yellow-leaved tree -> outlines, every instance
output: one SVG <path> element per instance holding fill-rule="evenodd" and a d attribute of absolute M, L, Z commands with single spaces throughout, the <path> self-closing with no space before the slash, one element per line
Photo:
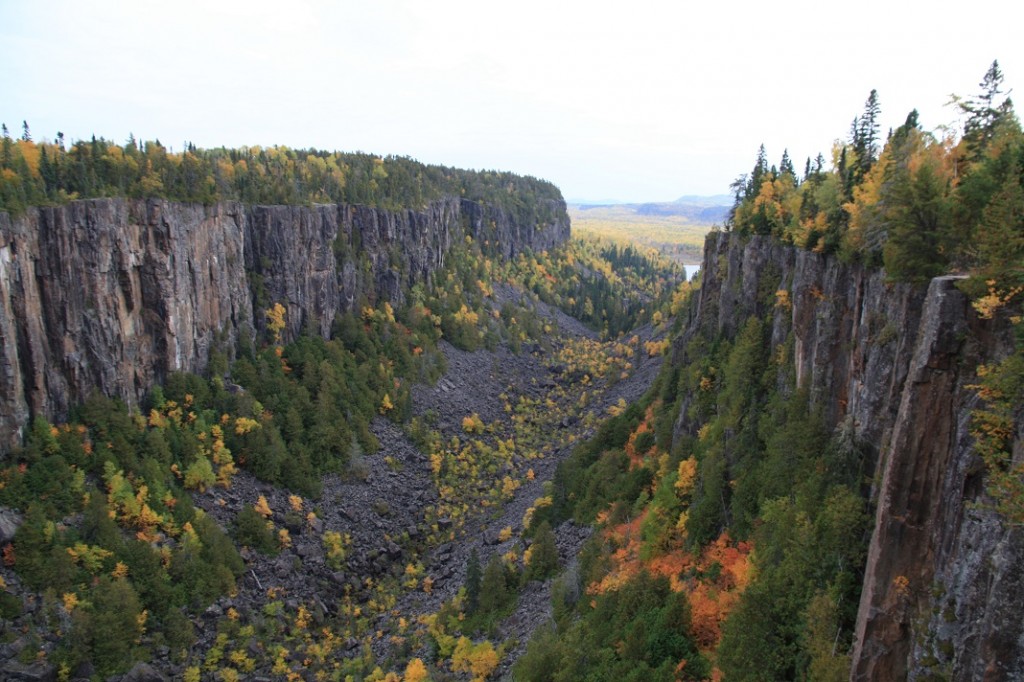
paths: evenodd
<path fill-rule="evenodd" d="M 454 671 L 472 674 L 474 682 L 484 682 L 496 668 L 499 661 L 498 653 L 494 649 L 491 643 L 487 639 L 475 644 L 468 638 L 462 635 L 458 641 L 452 656 L 452 667 Z"/>
<path fill-rule="evenodd" d="M 275 303 L 272 307 L 265 311 L 268 325 L 268 330 L 273 334 L 273 338 L 275 345 L 280 342 L 281 333 L 285 326 L 286 309 L 281 303 Z"/>
<path fill-rule="evenodd" d="M 421 659 L 417 658 L 413 658 L 409 662 L 406 667 L 404 674 L 404 682 L 429 682 L 430 678 L 429 672 Z"/>

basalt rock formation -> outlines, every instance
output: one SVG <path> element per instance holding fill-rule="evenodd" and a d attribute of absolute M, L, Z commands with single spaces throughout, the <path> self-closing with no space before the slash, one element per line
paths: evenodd
<path fill-rule="evenodd" d="M 204 372 L 214 349 L 231 355 L 238 343 L 265 330 L 265 309 L 279 302 L 286 308 L 285 341 L 308 329 L 328 337 L 336 313 L 352 310 L 362 301 L 402 302 L 412 284 L 429 284 L 431 274 L 441 267 L 451 246 L 468 236 L 488 243 L 491 252 L 508 257 L 526 249 L 544 249 L 559 244 L 570 236 L 564 202 L 554 201 L 539 214 L 552 216 L 548 222 L 525 224 L 506 208 L 450 197 L 430 203 L 422 210 L 389 211 L 357 205 L 255 206 L 224 202 L 208 206 L 155 200 L 101 199 L 78 201 L 62 206 L 31 209 L 17 218 L 0 211 L 0 450 L 17 445 L 26 425 L 35 414 L 58 420 L 95 390 L 137 405 L 151 386 L 173 371 Z"/>
<path fill-rule="evenodd" d="M 751 315 L 770 317 L 772 349 L 792 344 L 796 385 L 805 387 L 831 427 L 846 429 L 867 449 L 867 470 L 874 473 L 871 495 L 876 511 L 859 608 L 852 673 L 853 680 L 916 679 L 938 674 L 954 679 L 1024 679 L 1024 614 L 1019 607 L 1024 581 L 1024 535 L 998 518 L 985 497 L 984 464 L 974 452 L 970 432 L 971 412 L 980 405 L 972 384 L 979 364 L 998 361 L 1013 348 L 1005 322 L 979 319 L 952 277 L 938 277 L 925 287 L 886 283 L 884 273 L 761 238 L 712 233 L 706 243 L 702 285 L 685 331 L 674 345 L 673 363 L 688 363 L 687 342 L 698 330 L 733 337 Z M 676 433 L 695 433 L 684 403 L 676 424 Z M 1015 453 L 1024 453 L 1024 419 L 1017 413 Z"/>

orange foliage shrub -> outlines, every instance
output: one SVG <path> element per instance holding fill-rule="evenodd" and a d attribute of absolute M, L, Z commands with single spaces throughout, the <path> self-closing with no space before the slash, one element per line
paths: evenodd
<path fill-rule="evenodd" d="M 669 578 L 673 591 L 686 593 L 691 607 L 691 634 L 701 649 L 707 651 L 715 649 L 721 637 L 721 624 L 735 606 L 751 578 L 751 542 L 734 542 L 726 531 L 697 556 L 681 548 L 646 560 L 641 557 L 643 523 L 647 514 L 646 510 L 631 521 L 602 530 L 607 540 L 617 548 L 611 555 L 612 569 L 600 580 L 587 587 L 587 594 L 601 594 L 619 589 L 642 570 Z"/>
<path fill-rule="evenodd" d="M 644 418 L 630 436 L 625 445 L 624 449 L 631 462 L 631 468 L 642 466 L 645 456 L 655 454 L 656 448 L 652 447 L 640 453 L 637 448 L 637 441 L 642 434 L 653 430 L 654 414 L 654 410 L 657 404 L 648 407 L 645 413 Z"/>

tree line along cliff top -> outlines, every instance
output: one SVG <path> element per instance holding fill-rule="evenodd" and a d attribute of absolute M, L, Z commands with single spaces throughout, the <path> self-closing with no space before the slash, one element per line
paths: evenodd
<path fill-rule="evenodd" d="M 1024 167 L 1024 135 L 1008 94 L 1002 91 L 1003 75 L 994 61 L 980 84 L 980 93 L 973 97 L 953 97 L 953 104 L 965 120 L 961 136 L 948 131 L 927 132 L 914 109 L 883 141 L 879 133 L 880 101 L 877 91 L 871 91 L 862 113 L 853 119 L 848 139 L 835 141 L 829 160 L 820 154 L 815 160 L 807 159 L 801 178 L 787 152 L 777 166 L 769 166 L 763 144 L 751 173 L 740 176 L 732 185 L 736 200 L 727 225 L 738 233 L 769 235 L 801 247 L 884 268 L 892 281 L 923 281 L 950 272 L 975 274 L 968 293 L 976 297 L 992 292 L 1003 300 L 1024 284 L 1024 197 L 1021 178 Z"/>
<path fill-rule="evenodd" d="M 563 202 L 560 190 L 550 182 L 507 172 L 466 170 L 422 163 L 405 157 L 288 148 L 283 146 L 200 149 L 189 143 L 183 152 L 174 152 L 157 141 L 139 142 L 132 136 L 122 145 L 97 137 L 68 144 L 59 131 L 54 142 L 35 142 L 27 122 L 23 122 L 21 138 L 14 139 L 4 123 L 0 155 L 0 209 L 17 215 L 31 206 L 62 204 L 71 200 L 104 197 L 156 198 L 208 204 L 224 200 L 255 204 L 282 204 L 339 203 L 368 205 L 390 210 L 417 209 L 445 196 L 456 196 L 500 206 L 522 219 L 549 223 L 555 216 L 555 205 Z"/>

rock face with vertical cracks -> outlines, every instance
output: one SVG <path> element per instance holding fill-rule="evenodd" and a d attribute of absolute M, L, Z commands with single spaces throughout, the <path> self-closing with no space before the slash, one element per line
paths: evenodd
<path fill-rule="evenodd" d="M 98 200 L 75 202 L 66 206 L 36 209 L 13 221 L 0 213 L 0 370 L 0 434 L 5 445 L 11 445 L 30 415 L 60 416 L 95 390 L 136 403 L 153 382 L 172 370 L 201 370 L 218 339 L 233 343 L 239 327 L 252 320 L 252 306 L 244 269 L 246 215 L 239 205 L 225 204 L 208 207 L 151 202 Z"/>
<path fill-rule="evenodd" d="M 927 288 L 887 283 L 882 272 L 778 244 L 766 238 L 711 234 L 705 248 L 701 289 L 685 330 L 673 348 L 673 363 L 689 363 L 699 349 L 688 342 L 697 334 L 735 336 L 752 314 L 770 321 L 772 349 L 792 343 L 794 366 L 788 368 L 832 426 L 848 428 L 868 449 L 876 483 L 872 491 L 877 513 L 865 569 L 853 658 L 853 680 L 923 679 L 935 675 L 951 679 L 1024 679 L 1024 533 L 1003 523 L 986 501 L 983 464 L 974 452 L 970 431 L 971 411 L 980 407 L 973 385 L 978 364 L 998 361 L 1013 348 L 1005 322 L 979 320 L 951 276 L 934 279 Z M 675 426 L 677 433 L 694 433 L 699 424 L 689 422 L 685 400 Z M 1014 451 L 1024 458 L 1024 420 L 1018 410 Z"/>
<path fill-rule="evenodd" d="M 488 242 L 492 252 L 510 256 L 523 250 L 551 248 L 569 237 L 569 223 L 563 202 L 553 202 L 548 223 L 522 225 L 505 209 L 451 197 L 432 202 L 421 211 L 389 211 L 357 205 L 247 206 L 229 201 L 208 206 L 153 200 L 98 199 L 30 210 L 15 219 L 0 211 L 0 452 L 17 444 L 28 421 L 36 415 L 59 420 L 94 391 L 137 405 L 151 386 L 173 371 L 204 372 L 213 349 L 232 354 L 240 338 L 250 338 L 266 326 L 264 311 L 276 302 L 287 308 L 285 341 L 305 330 L 329 336 L 334 316 L 364 302 L 402 302 L 412 284 L 429 284 L 431 274 L 443 266 L 449 248 L 468 235 Z"/>

